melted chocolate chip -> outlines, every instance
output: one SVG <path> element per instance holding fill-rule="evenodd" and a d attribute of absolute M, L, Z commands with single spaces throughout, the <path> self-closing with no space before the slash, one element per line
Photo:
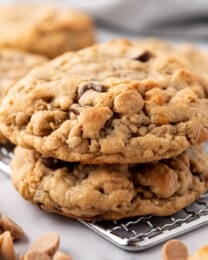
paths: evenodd
<path fill-rule="evenodd" d="M 108 120 L 105 122 L 104 126 L 101 130 L 100 133 L 101 137 L 105 138 L 113 129 L 114 128 L 113 124 L 113 120 L 115 119 L 119 119 L 120 117 L 120 115 L 118 113 L 114 112 L 113 116 Z"/>
<path fill-rule="evenodd" d="M 113 114 L 113 118 L 116 119 L 120 119 L 121 117 L 119 113 L 114 112 Z"/>
<path fill-rule="evenodd" d="M 105 130 L 107 128 L 108 129 L 112 128 L 112 126 L 113 118 L 109 118 L 111 119 L 107 120 L 104 126 Z"/>
<path fill-rule="evenodd" d="M 113 130 L 113 123 L 112 125 L 113 121 L 113 117 L 112 117 L 108 120 L 107 120 L 103 128 L 101 129 L 100 134 L 101 137 L 105 138 L 110 132 L 111 131 Z"/>
<path fill-rule="evenodd" d="M 80 114 L 78 110 L 74 108 L 70 108 L 70 112 L 74 113 L 75 115 L 79 115 Z"/>
<path fill-rule="evenodd" d="M 87 91 L 91 89 L 96 91 L 99 92 L 103 92 L 105 91 L 105 87 L 101 84 L 93 83 L 88 83 L 83 85 L 79 88 L 78 93 L 78 98 L 79 98 Z"/>
<path fill-rule="evenodd" d="M 75 163 L 68 162 L 52 158 L 51 157 L 49 158 L 42 157 L 41 160 L 42 162 L 46 167 L 51 169 L 54 170 L 66 167 L 68 169 L 71 171 L 73 170 Z"/>
<path fill-rule="evenodd" d="M 148 51 L 144 51 L 144 52 L 136 57 L 133 58 L 133 60 L 137 60 L 143 62 L 147 62 L 152 56 L 152 54 Z"/>

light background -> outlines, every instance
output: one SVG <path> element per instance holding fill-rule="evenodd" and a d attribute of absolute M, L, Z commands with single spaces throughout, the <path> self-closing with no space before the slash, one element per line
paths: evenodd
<path fill-rule="evenodd" d="M 54 231 L 60 234 L 61 238 L 61 244 L 60 248 L 71 255 L 74 260 L 136 260 L 141 259 L 145 260 L 150 259 L 154 260 L 161 259 L 161 245 L 155 247 L 144 252 L 132 253 L 125 252 L 106 241 L 75 220 L 67 219 L 63 217 L 50 214 L 41 211 L 36 207 L 32 205 L 28 202 L 22 199 L 12 186 L 9 178 L 2 173 L 0 173 L 0 211 L 4 214 L 10 217 L 23 227 L 26 233 L 26 239 L 16 244 L 17 253 L 21 253 L 28 248 L 32 240 L 33 240 L 41 234 L 48 231 Z M 185 235 L 179 237 L 188 245 L 191 252 L 192 252 L 204 244 L 208 243 L 207 235 L 208 227 L 204 227 Z M 119 33 L 114 30 L 109 31 L 100 27 L 98 29 L 98 37 L 99 41 L 104 41 L 113 38 L 126 36 L 130 38 L 135 38 L 136 36 L 132 34 L 126 34 L 119 32 Z M 106 4 L 105 0 L 99 1 L 100 0 L 93 1 L 89 1 L 90 2 L 95 4 L 99 3 Z M 79 0 L 75 2 L 84 6 L 84 1 Z M 0 3 L 10 2 L 14 1 L 5 1 L 5 0 Z M 70 1 L 55 1 L 58 2 L 72 2 Z"/>

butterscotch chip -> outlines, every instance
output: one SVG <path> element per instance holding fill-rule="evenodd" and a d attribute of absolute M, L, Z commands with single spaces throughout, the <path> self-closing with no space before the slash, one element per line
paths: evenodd
<path fill-rule="evenodd" d="M 24 232 L 23 229 L 12 220 L 9 218 L 5 216 L 1 216 L 0 219 L 0 230 L 4 232 L 7 231 L 9 231 L 10 232 L 13 239 L 13 240 L 20 239 L 24 236 Z"/>
<path fill-rule="evenodd" d="M 207 260 L 208 258 L 208 246 L 204 246 L 200 248 L 191 256 L 189 256 L 188 260 Z"/>
<path fill-rule="evenodd" d="M 162 254 L 163 260 L 188 260 L 188 250 L 185 244 L 182 242 L 178 240 L 171 240 L 167 242 L 166 242 L 163 247 L 162 250 Z"/>
<path fill-rule="evenodd" d="M 34 149 L 46 156 L 68 161 L 78 161 L 86 164 L 141 163 L 164 159 L 178 155 L 191 146 L 208 139 L 208 102 L 206 90 L 207 86 L 199 77 L 195 75 L 188 65 L 176 56 L 161 52 L 154 52 L 146 57 L 145 49 L 127 40 L 118 40 L 102 44 L 98 44 L 73 53 L 67 53 L 33 70 L 9 92 L 0 109 L 0 128 L 11 141 L 18 145 Z"/>
<path fill-rule="evenodd" d="M 51 256 L 56 252 L 58 248 L 60 243 L 60 239 L 58 234 L 53 232 L 49 232 L 42 235 L 32 243 L 31 248 L 30 246 L 31 251 L 38 251 L 50 256 Z"/>
<path fill-rule="evenodd" d="M 112 220 L 141 215 L 152 215 L 165 216 L 173 214 L 194 201 L 202 194 L 208 190 L 208 155 L 199 147 L 191 147 L 183 153 L 173 158 L 145 164 L 116 164 L 86 165 L 79 163 L 68 162 L 42 156 L 35 151 L 17 147 L 15 150 L 12 162 L 12 180 L 15 187 L 23 197 L 47 211 L 54 212 L 70 217 L 85 219 L 85 220 L 104 219 Z"/>
<path fill-rule="evenodd" d="M 0 259 L 5 260 L 14 260 L 16 259 L 14 247 L 11 235 L 9 231 L 7 231 L 0 235 Z"/>
<path fill-rule="evenodd" d="M 21 260 L 51 260 L 51 257 L 48 255 L 40 251 L 30 251 L 26 252 L 22 257 Z"/>
<path fill-rule="evenodd" d="M 68 255 L 62 252 L 58 251 L 58 253 L 57 251 L 53 257 L 53 260 L 72 260 L 71 256 Z"/>
<path fill-rule="evenodd" d="M 135 91 L 130 90 L 120 94 L 115 98 L 114 103 L 115 110 L 117 113 L 124 114 L 131 114 L 129 115 L 136 113 L 134 114 L 138 113 L 142 109 L 144 105 L 144 101 L 142 97 L 139 93 Z"/>
<path fill-rule="evenodd" d="M 90 45 L 95 42 L 94 27 L 90 17 L 83 13 L 78 11 L 44 5 L 29 5 L 25 4 L 23 5 L 16 5 L 1 7 L 0 14 L 0 33 L 1 37 L 0 42 L 0 48 L 5 47 L 20 49 L 28 52 L 42 54 L 52 58 L 67 51 L 73 51 Z"/>

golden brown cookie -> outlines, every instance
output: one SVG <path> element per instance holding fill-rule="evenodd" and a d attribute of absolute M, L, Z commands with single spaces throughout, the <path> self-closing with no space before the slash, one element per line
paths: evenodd
<path fill-rule="evenodd" d="M 208 139 L 208 102 L 206 98 L 203 83 L 188 70 L 185 64 L 175 57 L 167 54 L 148 52 L 134 44 L 124 40 L 119 40 L 93 46 L 74 53 L 68 53 L 32 71 L 9 92 L 0 109 L 0 129 L 6 133 L 8 138 L 16 144 L 28 148 L 32 148 L 45 155 L 67 161 L 80 161 L 84 163 L 100 164 L 105 163 L 140 163 L 169 158 L 180 153 L 192 145 Z"/>
<path fill-rule="evenodd" d="M 173 214 L 194 201 L 202 194 L 208 190 L 208 155 L 204 153 L 200 147 L 191 147 L 187 151 L 176 157 L 170 159 L 144 164 L 126 165 L 85 165 L 78 163 L 72 163 L 43 157 L 35 151 L 17 147 L 14 156 L 12 163 L 12 180 L 15 187 L 23 197 L 47 211 L 54 212 L 70 217 L 85 219 L 85 220 L 104 219 L 110 220 L 142 215 L 147 215 L 151 214 L 159 216 L 164 216 Z"/>
<path fill-rule="evenodd" d="M 51 58 L 70 50 L 77 50 L 90 45 L 94 43 L 95 39 L 94 32 L 94 27 L 90 17 L 78 11 L 61 8 L 42 5 L 25 5 L 19 6 L 11 5 L 13 6 L 1 7 L 0 12 L 0 48 L 5 47 L 14 48 L 34 53 L 46 55 Z"/>
<path fill-rule="evenodd" d="M 139 40 L 135 42 L 140 46 L 140 47 L 146 49 L 147 51 L 160 52 L 172 54 L 177 56 L 177 58 L 182 60 L 184 62 L 192 69 L 197 73 L 199 73 L 199 74 L 207 77 L 208 65 L 208 52 L 206 49 L 200 48 L 190 43 L 182 43 L 184 44 L 179 43 L 175 44 L 157 39 L 153 39 L 149 39 Z"/>

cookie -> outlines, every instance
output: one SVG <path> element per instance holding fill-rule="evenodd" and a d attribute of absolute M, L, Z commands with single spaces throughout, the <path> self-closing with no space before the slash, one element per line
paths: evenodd
<path fill-rule="evenodd" d="M 145 40 L 140 40 L 135 42 L 141 47 L 144 48 L 149 51 L 154 51 L 167 53 L 171 53 L 176 56 L 184 62 L 192 69 L 197 73 L 202 74 L 200 75 L 206 76 L 208 69 L 208 51 L 188 43 L 182 44 L 176 43 L 178 44 L 172 44 L 168 42 L 156 39 L 143 39 Z"/>
<path fill-rule="evenodd" d="M 205 96 L 203 83 L 195 77 L 188 71 L 186 66 L 174 57 L 165 54 L 149 53 L 140 49 L 137 45 L 124 40 L 118 40 L 84 49 L 75 53 L 68 53 L 32 71 L 12 89 L 4 100 L 0 110 L 0 129 L 5 132 L 11 141 L 26 148 L 33 148 L 44 155 L 67 161 L 80 161 L 84 163 L 98 164 L 107 163 L 140 163 L 169 158 L 181 153 L 191 145 L 204 141 L 208 138 L 208 101 Z"/>
<path fill-rule="evenodd" d="M 87 220 L 102 219 L 112 220 L 130 217 L 150 214 L 160 216 L 165 216 L 173 214 L 194 201 L 202 194 L 208 190 L 208 155 L 204 153 L 200 147 L 191 147 L 186 151 L 176 157 L 160 161 L 144 164 L 124 165 L 86 165 L 78 163 L 72 163 L 44 157 L 32 150 L 17 147 L 14 156 L 12 163 L 12 180 L 15 187 L 23 197 L 47 211 L 54 212 L 70 217 L 79 218 Z"/>
<path fill-rule="evenodd" d="M 15 83 L 28 73 L 29 70 L 38 65 L 42 63 L 46 62 L 47 59 L 43 56 L 35 55 L 19 51 L 12 49 L 0 49 L 0 104 L 8 91 Z M 1 132 L 0 135 L 0 144 L 7 143 L 8 139 L 4 137 L 4 136 Z"/>
<path fill-rule="evenodd" d="M 74 51 L 93 44 L 95 40 L 93 23 L 89 17 L 81 12 L 67 9 L 68 8 L 63 9 L 44 5 L 30 5 L 18 6 L 13 5 L 11 6 L 1 7 L 0 12 L 0 48 L 5 47 L 14 48 L 37 54 L 41 54 L 52 58 L 65 52 L 70 50 Z"/>

